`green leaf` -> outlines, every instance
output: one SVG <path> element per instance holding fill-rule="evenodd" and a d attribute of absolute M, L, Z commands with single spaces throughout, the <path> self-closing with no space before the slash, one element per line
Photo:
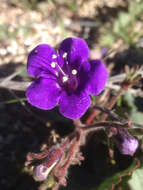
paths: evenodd
<path fill-rule="evenodd" d="M 134 110 L 132 111 L 131 112 L 130 117 L 132 121 L 133 121 L 139 124 L 143 124 L 143 113 L 135 110 Z"/>
<path fill-rule="evenodd" d="M 103 36 L 102 34 L 101 40 L 101 44 L 104 46 L 110 46 L 114 43 L 115 39 L 115 37 L 112 32 L 111 32 L 107 30 L 104 34 Z"/>
<path fill-rule="evenodd" d="M 136 110 L 137 109 L 135 105 L 135 98 L 130 92 L 126 91 L 124 94 L 124 99 L 127 103 L 127 104 L 132 110 Z"/>
<path fill-rule="evenodd" d="M 93 105 L 96 104 L 97 100 L 96 102 L 96 97 L 93 95 L 91 95 L 91 98 Z"/>
<path fill-rule="evenodd" d="M 119 15 L 119 19 L 120 27 L 125 28 L 123 27 L 128 27 L 130 24 L 131 23 L 130 16 L 128 13 L 121 12 Z"/>
<path fill-rule="evenodd" d="M 120 107 L 121 107 L 122 103 L 122 98 L 123 100 L 122 96 L 120 96 L 117 101 L 117 106 Z"/>
<path fill-rule="evenodd" d="M 27 70 L 25 66 L 24 66 L 22 67 L 21 68 L 21 73 L 20 71 L 19 76 L 27 78 L 25 77 L 29 77 L 28 72 L 27 74 Z"/>
<path fill-rule="evenodd" d="M 140 168 L 135 170 L 134 171 L 131 178 L 128 182 L 128 183 L 132 190 L 142 190 L 143 188 L 143 167 Z"/>
<path fill-rule="evenodd" d="M 129 12 L 133 19 L 136 19 L 134 18 L 138 16 L 142 13 L 143 9 L 143 2 L 138 2 L 140 3 L 133 1 L 129 4 Z"/>
<path fill-rule="evenodd" d="M 113 31 L 117 34 L 121 33 L 120 32 L 120 25 L 119 20 L 115 20 L 114 23 L 113 27 Z"/>
<path fill-rule="evenodd" d="M 132 173 L 134 169 L 137 165 L 137 160 L 134 160 L 129 168 L 128 168 L 123 171 L 117 173 L 111 177 L 106 179 L 99 187 L 98 190 L 100 190 L 111 189 L 111 185 L 113 188 L 114 184 L 115 186 L 122 181 L 125 176 L 127 181 L 128 180 L 127 176 L 130 176 Z"/>

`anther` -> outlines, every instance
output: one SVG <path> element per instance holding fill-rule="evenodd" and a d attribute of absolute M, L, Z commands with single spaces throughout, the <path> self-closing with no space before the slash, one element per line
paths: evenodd
<path fill-rule="evenodd" d="M 62 57 L 65 58 L 67 57 L 67 53 L 65 52 Z"/>
<path fill-rule="evenodd" d="M 52 62 L 51 65 L 52 68 L 55 68 L 56 66 L 56 62 Z"/>
<path fill-rule="evenodd" d="M 72 72 L 73 75 L 76 75 L 77 74 L 77 70 L 73 69 Z"/>
<path fill-rule="evenodd" d="M 62 81 L 65 82 L 69 79 L 68 78 L 67 76 L 63 76 Z"/>
<path fill-rule="evenodd" d="M 53 59 L 57 58 L 57 56 L 58 55 L 54 54 L 52 56 Z"/>

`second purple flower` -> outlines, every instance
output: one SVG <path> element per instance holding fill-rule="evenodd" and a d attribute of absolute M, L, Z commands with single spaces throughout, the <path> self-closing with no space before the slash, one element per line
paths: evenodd
<path fill-rule="evenodd" d="M 41 109 L 48 110 L 52 109 L 59 103 L 59 112 L 66 117 L 72 119 L 80 118 L 86 111 L 90 105 L 91 101 L 89 95 L 98 95 L 104 88 L 107 80 L 108 74 L 107 70 L 104 64 L 100 60 L 96 60 L 88 61 L 89 53 L 89 49 L 86 43 L 83 39 L 77 38 L 66 38 L 61 44 L 59 48 L 58 52 L 51 47 L 47 44 L 43 44 L 39 45 L 34 49 L 31 52 L 28 57 L 27 72 L 32 76 L 36 77 L 36 79 L 30 86 L 27 90 L 26 94 L 28 102 L 34 106 Z"/>

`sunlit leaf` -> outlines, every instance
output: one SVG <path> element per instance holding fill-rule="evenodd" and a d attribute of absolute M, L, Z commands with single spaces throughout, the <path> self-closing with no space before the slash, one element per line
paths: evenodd
<path fill-rule="evenodd" d="M 129 23 L 130 25 L 131 20 L 130 19 L 130 15 L 127 13 L 121 12 L 119 15 L 119 22 L 121 27 L 128 27 Z"/>
<path fill-rule="evenodd" d="M 133 173 L 131 178 L 128 182 L 128 183 L 132 190 L 142 190 L 143 188 L 143 166 L 140 168 L 135 170 Z"/>
<path fill-rule="evenodd" d="M 112 189 L 111 188 L 112 186 L 112 188 L 114 187 L 120 183 L 123 179 L 124 177 L 131 176 L 131 175 L 133 171 L 137 166 L 138 162 L 137 160 L 134 160 L 129 168 L 128 168 L 123 171 L 119 172 L 115 174 L 111 177 L 106 179 L 99 187 L 98 190 Z"/>

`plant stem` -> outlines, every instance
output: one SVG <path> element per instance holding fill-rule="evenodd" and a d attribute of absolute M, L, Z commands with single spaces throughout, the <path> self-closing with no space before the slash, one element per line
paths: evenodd
<path fill-rule="evenodd" d="M 125 89 L 121 88 L 120 89 L 117 94 L 113 97 L 107 106 L 107 107 L 109 110 L 113 108 L 113 107 L 116 103 L 119 97 L 120 97 L 124 90 Z M 107 117 L 108 115 L 105 113 L 103 113 L 100 119 L 102 121 L 104 121 Z"/>

